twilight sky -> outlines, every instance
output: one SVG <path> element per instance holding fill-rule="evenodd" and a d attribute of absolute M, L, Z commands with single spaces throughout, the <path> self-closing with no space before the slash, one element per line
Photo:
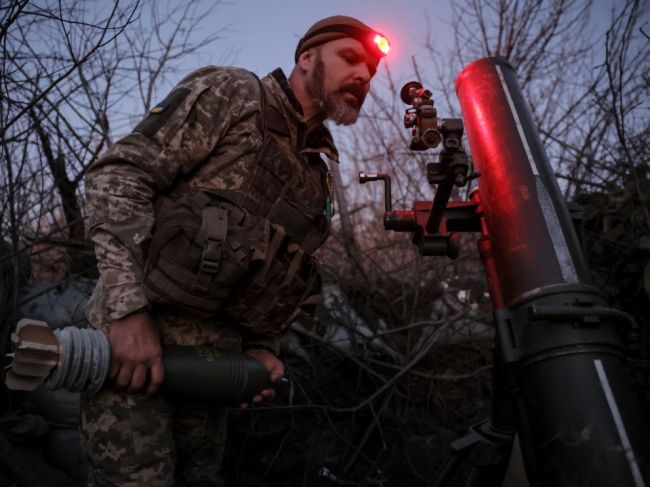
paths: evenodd
<path fill-rule="evenodd" d="M 231 4 L 218 7 L 215 17 L 232 22 L 228 39 L 240 48 L 236 58 L 237 63 L 260 74 L 264 74 L 278 66 L 282 67 L 288 73 L 293 65 L 293 55 L 297 42 L 308 27 L 321 18 L 338 14 L 356 17 L 386 35 L 392 43 L 392 49 L 388 61 L 397 76 L 409 68 L 409 56 L 417 51 L 418 44 L 424 37 L 428 22 L 426 16 L 430 17 L 432 25 L 441 37 L 450 30 L 445 23 L 452 13 L 447 0 L 413 0 L 401 2 L 394 0 L 323 0 L 319 1 L 307 0 L 235 0 Z"/>
<path fill-rule="evenodd" d="M 428 28 L 437 44 L 443 47 L 451 44 L 452 33 L 449 24 L 451 17 L 451 0 L 280 0 L 231 0 L 228 4 L 218 5 L 210 21 L 217 27 L 230 27 L 222 46 L 234 46 L 238 49 L 231 62 L 263 75 L 280 65 L 288 74 L 293 65 L 293 55 L 297 42 L 308 27 L 316 21 L 327 16 L 341 14 L 356 17 L 385 34 L 391 41 L 392 51 L 386 60 L 397 81 L 414 78 L 409 59 L 413 55 L 417 55 Z M 611 5 L 617 0 L 595 0 L 593 21 L 600 28 L 608 22 Z M 219 57 L 214 57 L 211 62 L 219 62 Z"/>
<path fill-rule="evenodd" d="M 177 59 L 167 67 L 166 74 L 154 84 L 154 100 L 160 100 L 181 79 L 192 71 L 209 64 L 238 66 L 251 70 L 261 77 L 278 67 L 282 67 L 287 75 L 291 72 L 296 45 L 303 34 L 314 22 L 330 15 L 348 15 L 358 18 L 387 36 L 391 43 L 391 52 L 381 63 L 372 86 L 373 93 L 383 98 L 394 94 L 386 92 L 388 84 L 385 67 L 389 67 L 395 86 L 400 87 L 404 82 L 418 79 L 412 66 L 412 56 L 422 69 L 421 78 L 433 92 L 439 109 L 445 108 L 436 90 L 441 90 L 442 86 L 435 86 L 434 74 L 428 71 L 431 60 L 422 47 L 428 33 L 438 51 L 443 55 L 453 44 L 453 32 L 451 26 L 453 0 L 205 0 L 152 0 L 158 6 L 158 17 L 175 16 L 187 5 L 195 6 L 194 14 L 202 13 L 211 5 L 215 6 L 211 14 L 202 16 L 203 21 L 190 33 L 190 39 L 197 42 L 212 33 L 221 32 L 220 39 L 201 48 L 200 52 Z M 611 16 L 610 8 L 621 0 L 595 0 L 591 18 L 593 27 L 584 33 L 590 36 L 594 33 L 603 34 Z M 147 6 L 141 10 L 139 20 L 134 27 L 155 40 L 149 26 L 151 11 Z M 132 106 L 135 99 L 124 99 L 125 115 L 137 120 L 141 115 L 141 105 Z M 100 10 L 113 4 L 107 0 L 86 0 Z"/>

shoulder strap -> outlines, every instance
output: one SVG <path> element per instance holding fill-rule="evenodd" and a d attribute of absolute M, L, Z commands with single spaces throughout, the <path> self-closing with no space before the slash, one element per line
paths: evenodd
<path fill-rule="evenodd" d="M 259 124 L 263 139 L 264 140 L 266 139 L 267 131 L 267 119 L 266 114 L 268 102 L 264 84 L 258 76 L 255 73 L 251 72 L 249 73 L 255 78 L 258 83 L 260 90 L 260 122 Z"/>

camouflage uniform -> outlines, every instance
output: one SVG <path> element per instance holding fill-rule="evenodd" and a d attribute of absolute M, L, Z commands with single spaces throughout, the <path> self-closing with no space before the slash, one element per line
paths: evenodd
<path fill-rule="evenodd" d="M 137 311 L 149 309 L 158 327 L 163 345 L 211 345 L 232 349 L 261 347 L 277 352 L 277 338 L 271 334 L 241 336 L 238 331 L 214 319 L 189 318 L 176 310 L 151 304 L 143 290 L 143 267 L 154 221 L 153 206 L 158 196 L 201 190 L 235 190 L 244 185 L 254 168 L 263 140 L 259 120 L 262 115 L 259 80 L 243 69 L 206 67 L 189 75 L 128 135 L 121 139 L 89 168 L 86 178 L 87 209 L 89 234 L 95 245 L 101 278 L 89 303 L 88 319 L 92 326 L 107 332 L 110 322 Z M 94 473 L 92 481 L 98 485 L 174 485 L 174 478 L 184 478 L 189 485 L 220 485 L 219 471 L 225 432 L 226 409 L 198 404 L 172 404 L 159 397 L 118 393 L 105 389 L 96 395 L 85 397 L 83 403 L 83 437 Z M 291 190 L 314 210 L 325 212 L 326 185 L 323 180 L 320 153 L 338 161 L 338 155 L 327 129 L 320 123 L 309 127 L 283 73 L 278 69 L 262 80 L 289 132 L 276 139 L 288 146 L 301 166 L 289 168 L 296 179 Z"/>

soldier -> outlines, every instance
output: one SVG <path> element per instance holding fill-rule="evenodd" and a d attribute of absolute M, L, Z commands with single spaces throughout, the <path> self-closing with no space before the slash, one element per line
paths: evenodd
<path fill-rule="evenodd" d="M 323 19 L 312 26 L 298 44 L 295 55 L 296 64 L 288 80 L 279 68 L 260 80 L 244 69 L 207 67 L 190 74 L 126 136 L 119 140 L 89 168 L 86 178 L 87 207 L 89 235 L 95 245 L 100 278 L 89 304 L 89 323 L 108 334 L 112 349 L 110 377 L 114 386 L 82 400 L 82 437 L 91 463 L 91 485 L 166 486 L 180 482 L 189 485 L 221 485 L 220 468 L 224 444 L 227 408 L 163 398 L 155 394 L 164 378 L 161 345 L 208 345 L 244 351 L 267 367 L 272 383 L 283 377 L 284 367 L 278 356 L 278 339 L 294 317 L 317 302 L 320 281 L 311 253 L 326 239 L 332 211 L 329 173 L 321 155 L 338 162 L 338 154 L 324 120 L 347 125 L 355 122 L 388 41 L 354 17 L 337 16 Z M 274 397 L 271 387 L 253 397 L 255 403 Z"/>

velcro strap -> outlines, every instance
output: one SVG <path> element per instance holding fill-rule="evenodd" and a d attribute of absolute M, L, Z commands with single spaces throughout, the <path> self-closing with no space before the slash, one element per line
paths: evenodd
<path fill-rule="evenodd" d="M 271 265 L 285 238 L 286 232 L 283 226 L 274 224 L 271 224 L 274 232 L 268 247 L 266 259 L 263 265 L 257 273 L 255 277 L 255 283 L 262 285 L 266 283 L 267 275 L 270 269 Z"/>
<path fill-rule="evenodd" d="M 226 209 L 214 206 L 207 206 L 202 211 L 202 226 L 199 234 L 203 236 L 203 250 L 200 267 L 202 272 L 213 273 L 218 272 L 221 260 L 221 256 L 223 245 L 226 239 L 228 227 L 228 213 Z"/>
<path fill-rule="evenodd" d="M 304 253 L 297 244 L 292 243 L 287 246 L 287 253 L 295 253 L 291 261 L 287 271 L 284 279 L 280 286 L 283 289 L 289 286 L 299 269 L 303 259 Z"/>

